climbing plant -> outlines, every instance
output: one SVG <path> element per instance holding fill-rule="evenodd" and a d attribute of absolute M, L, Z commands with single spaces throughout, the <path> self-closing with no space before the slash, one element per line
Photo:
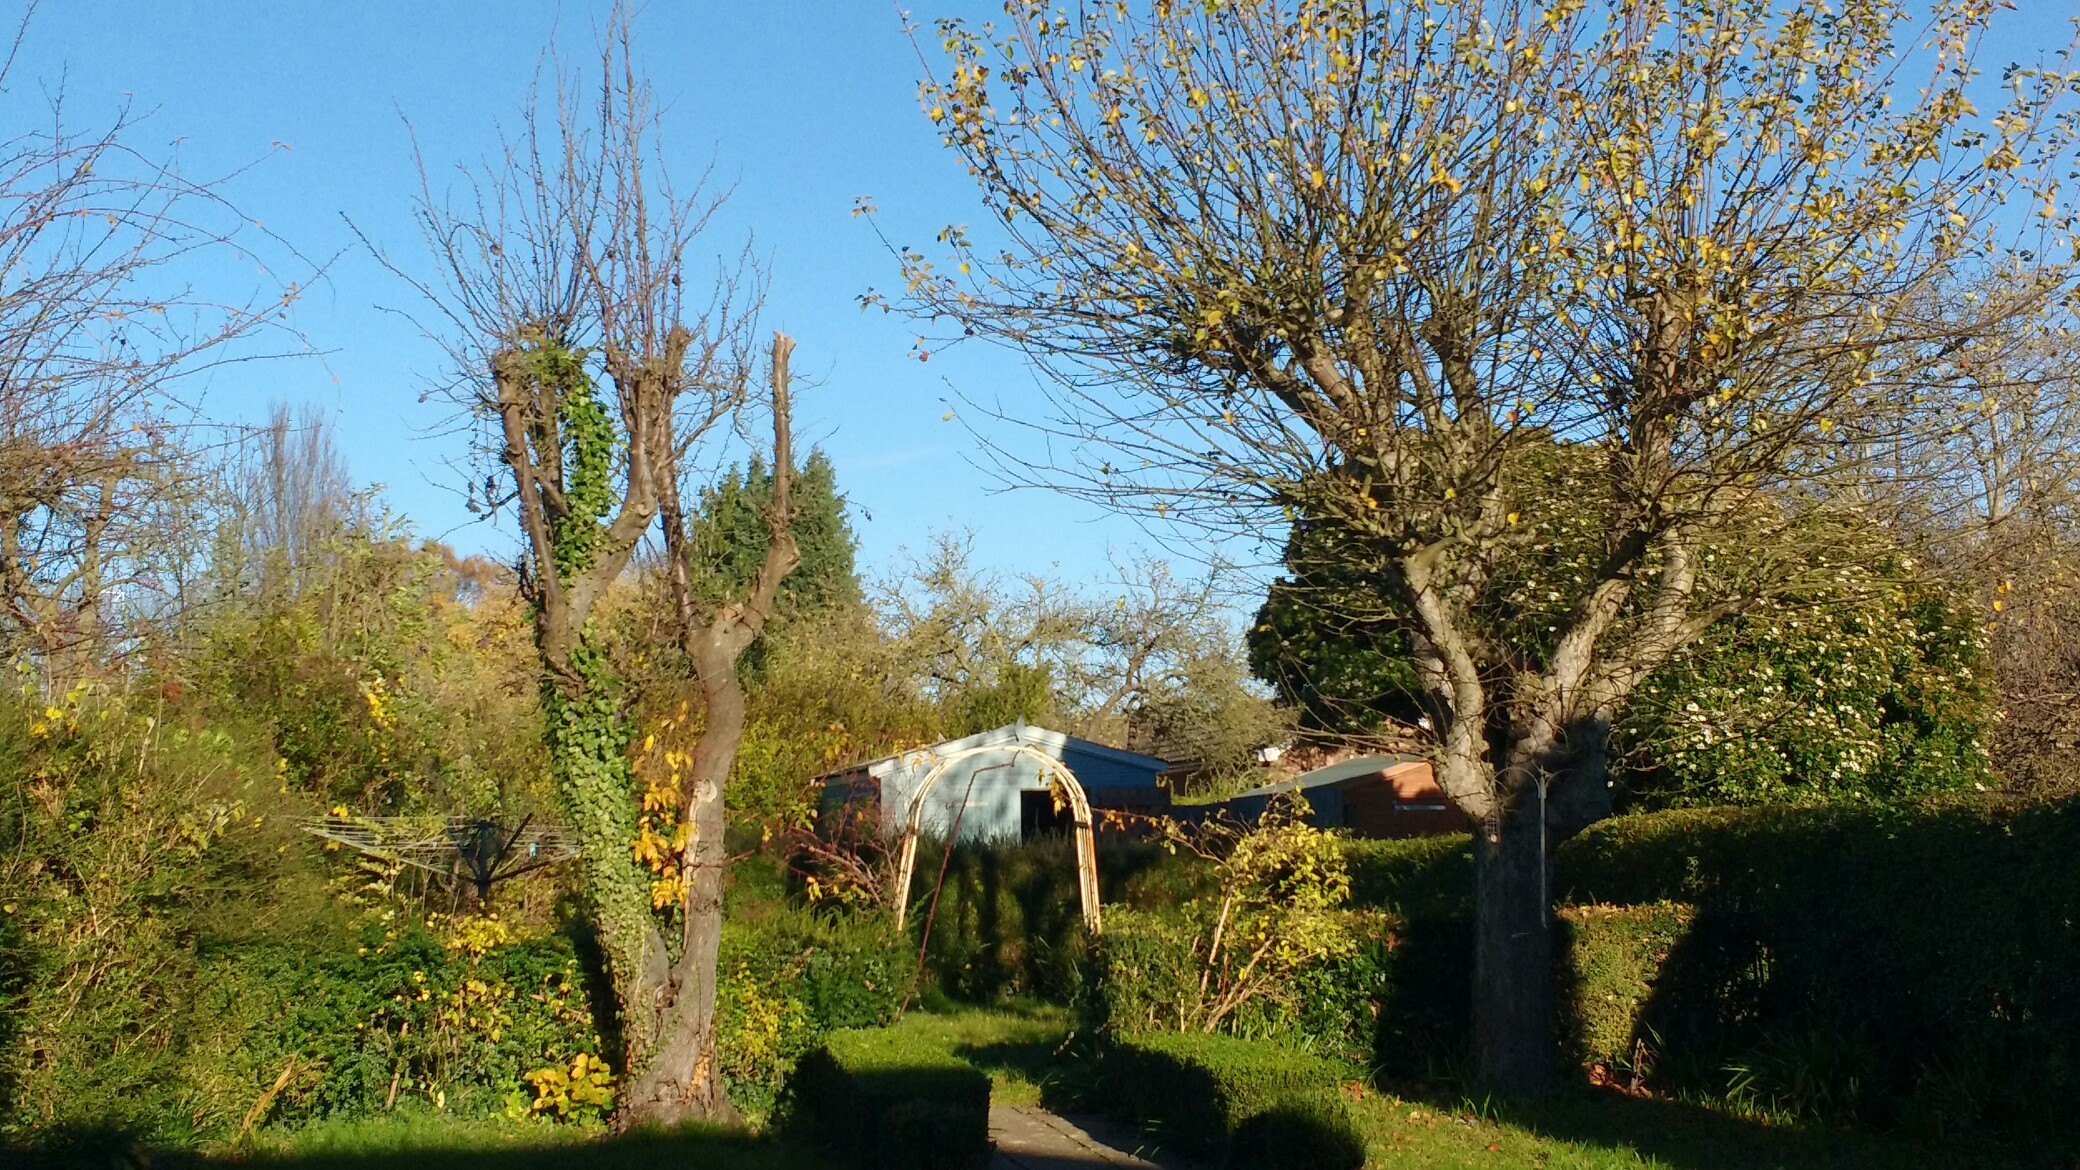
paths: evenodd
<path fill-rule="evenodd" d="M 558 84 L 554 111 L 529 111 L 530 131 L 480 183 L 503 194 L 497 214 L 425 202 L 418 211 L 445 288 L 428 290 L 449 323 L 463 411 L 491 425 L 481 449 L 503 472 L 484 480 L 484 504 L 515 509 L 526 547 L 520 580 L 533 614 L 550 768 L 584 855 L 585 893 L 611 973 L 625 1050 L 615 1116 L 623 1123 L 734 1119 L 716 1053 L 716 967 L 722 915 L 723 797 L 746 721 L 738 664 L 773 614 L 781 583 L 802 561 L 794 533 L 786 337 L 774 337 L 768 390 L 754 389 L 751 317 L 736 292 L 759 284 L 726 273 L 712 302 L 687 303 L 685 263 L 712 206 L 706 195 L 667 183 L 649 91 L 632 63 L 632 15 L 617 6 L 600 57 L 605 101 L 578 100 L 592 83 Z M 636 791 L 630 713 L 643 698 L 617 674 L 602 631 L 607 600 L 646 534 L 662 535 L 657 612 L 645 654 L 671 663 L 638 681 L 691 704 L 679 777 Z M 682 468 L 734 459 L 754 413 L 771 417 L 770 471 L 729 522 L 696 533 L 703 500 L 682 503 Z"/>

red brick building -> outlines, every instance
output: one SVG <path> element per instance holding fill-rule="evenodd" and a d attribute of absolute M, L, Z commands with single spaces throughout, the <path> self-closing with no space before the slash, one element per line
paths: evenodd
<path fill-rule="evenodd" d="M 1325 829 L 1341 829 L 1362 838 L 1403 838 L 1469 831 L 1469 822 L 1437 785 L 1431 763 L 1420 755 L 1359 756 L 1319 767 L 1293 777 L 1266 784 L 1212 805 L 1201 806 L 1204 816 L 1225 813 L 1247 821 L 1259 818 L 1272 797 L 1297 790 L 1310 804 L 1309 822 Z"/>

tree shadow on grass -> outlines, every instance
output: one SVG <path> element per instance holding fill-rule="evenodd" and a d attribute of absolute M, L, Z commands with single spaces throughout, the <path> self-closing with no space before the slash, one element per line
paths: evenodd
<path fill-rule="evenodd" d="M 188 1151 L 154 1150 L 116 1131 L 76 1131 L 59 1136 L 35 1149 L 0 1148 L 0 1164 L 21 1170 L 227 1170 L 232 1167 L 296 1170 L 643 1170 L 666 1165 L 679 1170 L 839 1170 L 826 1156 L 807 1146 L 730 1131 L 689 1127 L 667 1131 L 647 1131 L 583 1140 L 546 1140 L 539 1145 L 505 1141 L 476 1145 L 443 1142 L 437 1133 L 429 1133 L 424 1145 L 387 1144 L 375 1149 L 205 1156 Z"/>
<path fill-rule="evenodd" d="M 1043 1088 L 1061 1077 L 1068 1069 L 1061 1052 L 1065 1039 L 1063 1035 L 1040 1035 L 1028 1039 L 999 1041 L 976 1045 L 957 1045 L 954 1050 L 955 1055 L 993 1077 L 1005 1076 L 1022 1080 Z"/>
<path fill-rule="evenodd" d="M 1936 1166 L 2073 1167 L 2071 1152 L 2020 1149 L 1992 1143 L 1931 1143 L 1837 1127 L 1769 1123 L 1697 1104 L 1670 1099 L 1636 1098 L 1615 1092 L 1582 1087 L 1565 1090 L 1543 1101 L 1494 1103 L 1483 1108 L 1493 1119 L 1548 1138 L 1627 1151 L 1673 1170 L 1770 1170 L 1795 1167 L 1801 1170 L 1916 1170 Z"/>

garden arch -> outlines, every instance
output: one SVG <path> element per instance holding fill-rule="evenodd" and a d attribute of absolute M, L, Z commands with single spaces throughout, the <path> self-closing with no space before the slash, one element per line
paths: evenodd
<path fill-rule="evenodd" d="M 1067 799 L 1072 818 L 1082 915 L 1087 931 L 1094 936 L 1101 932 L 1093 815 L 1084 789 L 1066 763 L 1028 744 L 996 745 L 962 749 L 939 759 L 912 794 L 904 815 L 899 865 L 895 889 L 897 928 L 903 927 L 914 868 L 916 846 L 926 798 L 952 765 L 971 758 L 994 753 L 1009 753 L 1014 762 L 1019 755 L 1031 756 L 1039 762 L 1041 776 L 1048 779 L 1050 790 L 1058 783 Z"/>

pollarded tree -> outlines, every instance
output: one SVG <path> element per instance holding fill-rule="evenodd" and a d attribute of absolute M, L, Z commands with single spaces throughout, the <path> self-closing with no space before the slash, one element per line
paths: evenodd
<path fill-rule="evenodd" d="M 672 186 L 662 167 L 655 107 L 633 64 L 630 14 L 617 8 L 589 95 L 573 82 L 560 85 L 546 125 L 531 109 L 520 137 L 459 207 L 425 193 L 418 211 L 440 275 L 424 289 L 444 318 L 439 334 L 456 365 L 452 397 L 482 428 L 483 452 L 499 469 L 482 484 L 489 505 L 513 504 L 523 536 L 520 585 L 534 613 L 552 778 L 582 849 L 585 890 L 613 980 L 627 1056 L 617 1115 L 623 1124 L 735 1117 L 715 1060 L 716 967 L 725 865 L 723 796 L 747 715 L 737 664 L 773 612 L 782 582 L 800 561 L 792 525 L 789 338 L 775 334 L 763 389 L 750 348 L 754 292 L 726 273 L 706 304 L 690 298 L 692 250 L 717 200 Z M 662 899 L 637 851 L 641 825 L 630 756 L 631 723 L 626 694 L 592 621 L 645 535 L 661 530 L 671 638 L 689 668 L 700 733 L 672 790 L 676 875 Z M 747 564 L 697 539 L 681 490 L 687 477 L 730 458 L 732 436 L 765 414 L 773 435 L 759 552 Z"/>
<path fill-rule="evenodd" d="M 2067 58 L 1977 82 L 1973 55 L 1998 6 L 1990 0 L 1867 0 L 1830 8 L 1795 0 L 1157 0 L 1064 6 L 1011 0 L 1002 26 L 940 25 L 948 70 L 923 84 L 922 104 L 979 182 L 997 245 L 949 228 L 947 262 L 904 250 L 908 310 L 1027 351 L 1054 375 L 1054 408 L 1018 418 L 1054 442 L 1020 473 L 1120 507 L 1257 537 L 1303 514 L 1340 530 L 1339 544 L 1411 615 L 1429 748 L 1444 791 L 1477 822 L 1476 1054 L 1481 1079 L 1501 1091 L 1539 1091 L 1551 1078 L 1548 847 L 1606 814 L 1608 729 L 1644 676 L 1724 613 L 1817 582 L 1791 537 L 1802 510 L 1832 506 L 1831 480 L 1893 445 L 1914 413 L 1895 405 L 1950 371 L 1955 350 L 2068 288 L 2073 216 L 2055 201 L 2075 130 Z M 1598 517 L 1600 554 L 1533 626 L 1484 607 L 1489 576 L 1544 541 L 1558 502 L 1512 476 L 1518 450 L 1557 440 L 1595 450 L 1603 472 L 1582 488 Z M 1741 582 L 1701 592 L 1699 550 L 1717 540 L 1762 550 Z M 1991 294 L 1960 303 L 1944 291 L 1981 279 Z"/>

